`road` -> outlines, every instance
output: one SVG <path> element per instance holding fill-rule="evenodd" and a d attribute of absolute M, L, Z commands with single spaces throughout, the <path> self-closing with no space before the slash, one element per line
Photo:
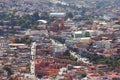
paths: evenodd
<path fill-rule="evenodd" d="M 73 58 L 77 58 L 77 61 L 82 61 L 82 62 L 87 64 L 91 64 L 89 60 L 86 58 L 81 57 L 80 55 L 75 52 L 74 52 L 70 50 L 70 54 L 73 56 L 75 57 Z M 66 45 L 54 40 L 55 39 L 50 39 L 52 40 L 52 44 L 55 45 L 59 45 L 60 44 L 64 46 L 64 49 L 65 47 L 67 50 L 67 46 Z"/>
<path fill-rule="evenodd" d="M 80 55 L 75 52 L 71 51 L 70 50 L 71 55 L 75 57 L 75 59 L 76 57 L 78 62 L 81 61 L 84 63 L 89 64 L 90 64 L 90 61 L 86 58 L 81 57 Z"/>

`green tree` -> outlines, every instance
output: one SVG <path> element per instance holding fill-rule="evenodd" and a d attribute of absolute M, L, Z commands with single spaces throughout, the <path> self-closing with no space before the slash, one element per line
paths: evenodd
<path fill-rule="evenodd" d="M 61 56 L 58 58 L 62 59 L 66 59 L 74 61 L 75 60 L 73 56 L 69 55 L 71 56 Z"/>
<path fill-rule="evenodd" d="M 26 41 L 27 44 L 31 44 L 32 40 L 31 38 L 27 38 Z"/>
<path fill-rule="evenodd" d="M 85 36 L 84 34 L 85 37 L 90 37 L 90 32 L 85 32 Z"/>
<path fill-rule="evenodd" d="M 120 65 L 120 59 L 118 59 L 117 62 L 117 67 L 119 67 Z"/>
<path fill-rule="evenodd" d="M 29 71 L 30 69 L 30 65 L 29 63 L 26 67 Z"/>
<path fill-rule="evenodd" d="M 99 70 L 98 72 L 102 77 L 104 75 L 103 71 Z"/>
<path fill-rule="evenodd" d="M 86 73 L 82 73 L 81 76 L 82 78 L 86 77 Z"/>
<path fill-rule="evenodd" d="M 67 14 L 66 12 L 66 18 L 73 18 L 73 13 L 72 12 L 68 12 Z"/>
<path fill-rule="evenodd" d="M 70 52 L 71 51 L 67 50 L 62 54 L 65 56 L 70 56 Z"/>
<path fill-rule="evenodd" d="M 48 20 L 49 19 L 49 15 L 48 12 L 43 12 L 40 17 L 40 19 Z"/>
<path fill-rule="evenodd" d="M 12 69 L 6 66 L 5 66 L 2 68 L 8 72 L 8 77 L 10 77 L 13 73 L 13 71 L 11 70 Z"/>
<path fill-rule="evenodd" d="M 37 20 L 41 17 L 39 17 L 39 13 L 37 12 L 36 11 L 33 15 L 33 19 L 36 20 Z"/>

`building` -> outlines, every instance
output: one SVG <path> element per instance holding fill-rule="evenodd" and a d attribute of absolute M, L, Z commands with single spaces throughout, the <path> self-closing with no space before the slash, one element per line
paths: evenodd
<path fill-rule="evenodd" d="M 99 41 L 95 41 L 97 42 L 94 44 L 96 44 L 96 48 L 101 49 L 111 49 L 112 47 L 111 40 L 103 40 Z"/>
<path fill-rule="evenodd" d="M 76 31 L 72 32 L 71 38 L 72 37 L 74 39 L 79 39 L 83 37 L 83 31 Z"/>
<path fill-rule="evenodd" d="M 75 22 L 70 19 L 69 17 L 65 22 L 65 24 L 64 25 L 68 27 L 75 27 Z"/>

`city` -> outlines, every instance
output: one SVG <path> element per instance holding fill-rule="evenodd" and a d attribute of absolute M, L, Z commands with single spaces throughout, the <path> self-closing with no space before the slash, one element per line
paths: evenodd
<path fill-rule="evenodd" d="M 119 0 L 112 1 L 112 0 L 72 0 L 18 0 L 20 1 L 14 0 L 0 0 L 0 80 L 120 80 L 120 11 L 119 13 L 120 7 Z"/>

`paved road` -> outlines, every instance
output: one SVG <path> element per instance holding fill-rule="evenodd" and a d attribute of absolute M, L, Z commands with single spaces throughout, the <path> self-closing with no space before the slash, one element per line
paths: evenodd
<path fill-rule="evenodd" d="M 77 57 L 77 61 L 82 61 L 82 62 L 87 64 L 91 64 L 87 58 L 84 58 L 82 57 L 78 54 L 76 52 L 70 51 L 71 55 L 73 55 L 76 59 Z M 65 44 L 61 44 L 61 43 L 52 39 L 51 38 L 53 45 L 57 45 L 60 44 L 65 46 L 63 47 L 67 49 L 67 46 Z"/>
<path fill-rule="evenodd" d="M 81 57 L 80 55 L 75 52 L 71 51 L 70 50 L 71 55 L 73 55 L 76 59 L 77 57 L 77 61 L 82 61 L 83 63 L 90 64 L 89 60 L 86 58 Z"/>

